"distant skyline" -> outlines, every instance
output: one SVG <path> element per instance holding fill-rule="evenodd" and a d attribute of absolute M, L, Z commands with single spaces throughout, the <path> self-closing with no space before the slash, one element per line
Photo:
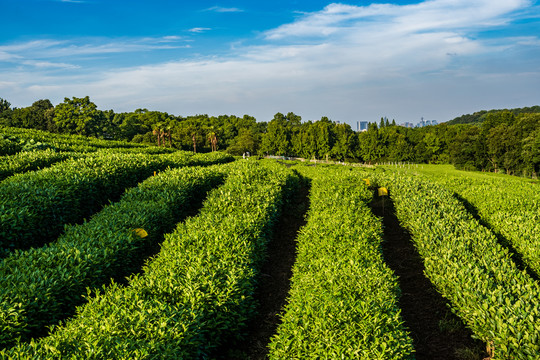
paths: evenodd
<path fill-rule="evenodd" d="M 275 1 L 195 1 L 17 0 L 0 0 L 3 16 L 0 26 L 0 96 L 16 107 L 25 107 L 40 99 L 50 99 L 55 106 L 65 98 L 90 96 L 99 109 L 121 112 L 145 108 L 183 116 L 199 114 L 253 115 L 259 121 L 270 121 L 277 112 L 293 112 L 306 121 L 326 116 L 331 120 L 349 123 L 355 130 L 357 121 L 378 122 L 382 116 L 400 123 L 418 123 L 422 117 L 443 122 L 464 114 L 482 110 L 540 105 L 540 8 L 536 0 L 440 0 L 418 1 L 348 1 L 337 3 L 317 0 Z"/>

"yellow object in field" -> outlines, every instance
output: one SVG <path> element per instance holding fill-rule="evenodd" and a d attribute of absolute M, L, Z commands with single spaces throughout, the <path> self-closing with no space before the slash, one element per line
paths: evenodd
<path fill-rule="evenodd" d="M 367 178 L 362 180 L 365 181 L 366 185 L 369 186 L 370 186 L 370 180 Z"/>
<path fill-rule="evenodd" d="M 388 192 L 387 188 L 383 187 L 382 187 L 378 189 L 378 195 L 381 196 L 388 196 Z"/>
<path fill-rule="evenodd" d="M 141 238 L 144 238 L 148 236 L 148 234 L 145 230 L 141 228 L 138 228 L 133 230 L 134 233 Z"/>

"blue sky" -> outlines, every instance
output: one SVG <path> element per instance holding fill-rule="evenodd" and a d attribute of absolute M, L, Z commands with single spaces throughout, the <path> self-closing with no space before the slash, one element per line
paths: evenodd
<path fill-rule="evenodd" d="M 0 96 L 16 107 L 28 106 L 38 99 L 48 98 L 56 105 L 66 97 L 88 96 L 103 110 L 130 111 L 140 108 L 163 111 L 176 115 L 211 114 L 253 115 L 260 121 L 269 121 L 276 112 L 294 112 L 306 120 L 316 120 L 324 116 L 356 126 L 356 121 L 377 121 L 383 115 L 398 122 L 417 122 L 422 118 L 446 121 L 462 114 L 484 109 L 540 105 L 540 8 L 536 0 L 349 1 L 293 0 L 256 1 L 236 0 L 211 1 L 21 0 L 0 0 L 3 17 L 0 27 Z"/>

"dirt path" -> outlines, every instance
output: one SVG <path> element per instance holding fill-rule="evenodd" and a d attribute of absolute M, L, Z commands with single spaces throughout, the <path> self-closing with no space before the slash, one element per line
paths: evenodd
<path fill-rule="evenodd" d="M 399 278 L 401 293 L 400 304 L 403 319 L 413 338 L 417 360 L 432 360 L 436 359 L 455 360 L 481 360 L 489 355 L 485 352 L 484 344 L 471 338 L 472 333 L 465 328 L 461 320 L 451 313 L 446 304 L 446 300 L 437 292 L 431 283 L 424 275 L 424 268 L 423 263 L 407 231 L 401 227 L 395 214 L 392 202 L 387 197 L 384 201 L 384 213 L 381 199 L 376 196 L 370 205 L 375 215 L 383 217 L 384 233 L 383 253 L 386 262 Z"/>
<path fill-rule="evenodd" d="M 261 270 L 261 276 L 255 297 L 259 305 L 258 309 L 259 313 L 246 330 L 247 335 L 240 344 L 231 344 L 227 349 L 223 348 L 219 350 L 218 359 L 230 359 L 261 360 L 267 358 L 267 346 L 271 338 L 275 333 L 280 320 L 279 315 L 285 304 L 290 287 L 290 281 L 292 274 L 292 267 L 296 258 L 296 239 L 299 230 L 306 222 L 304 217 L 309 207 L 309 201 L 308 197 L 309 189 L 306 184 L 293 198 L 290 205 L 285 208 L 281 217 L 274 230 L 274 235 L 267 248 L 268 256 Z"/>

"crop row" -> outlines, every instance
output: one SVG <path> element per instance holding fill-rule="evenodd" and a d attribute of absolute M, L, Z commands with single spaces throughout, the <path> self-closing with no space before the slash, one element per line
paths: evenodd
<path fill-rule="evenodd" d="M 452 309 L 474 333 L 476 337 L 488 344 L 493 350 L 493 359 L 529 359 L 536 358 L 540 352 L 540 285 L 524 272 L 520 271 L 512 260 L 508 250 L 500 245 L 492 232 L 481 225 L 451 193 L 443 187 L 429 181 L 428 177 L 413 177 L 403 174 L 387 178 L 389 184 L 399 220 L 408 228 L 425 265 L 425 273 L 441 294 L 450 301 Z"/>
<path fill-rule="evenodd" d="M 1 351 L 1 358 L 33 359 L 77 358 L 94 359 L 112 358 L 119 359 L 193 359 L 204 358 L 232 337 L 239 336 L 256 307 L 253 295 L 261 262 L 265 255 L 265 249 L 273 224 L 279 214 L 283 199 L 299 180 L 291 171 L 272 164 L 246 162 L 227 165 L 228 175 L 224 185 L 210 192 L 199 215 L 189 219 L 166 237 L 159 254 L 144 267 L 142 273 L 132 276 L 127 287 L 113 284 L 93 296 L 87 304 L 79 309 L 76 317 L 56 327 L 50 336 Z"/>
<path fill-rule="evenodd" d="M 280 326 L 270 345 L 270 359 L 413 359 L 412 340 L 404 329 L 397 301 L 400 292 L 396 276 L 385 264 L 381 253 L 382 223 L 373 215 L 367 204 L 372 199 L 372 192 L 365 186 L 360 173 L 334 168 L 300 172 L 313 178 L 310 196 L 310 207 L 307 225 L 302 229 L 298 238 L 298 255 L 294 266 L 289 297 Z"/>
<path fill-rule="evenodd" d="M 119 198 L 126 188 L 134 186 L 157 171 L 172 167 L 207 164 L 214 162 L 231 161 L 230 157 L 223 155 L 191 155 L 191 153 L 179 153 L 157 156 L 138 154 L 119 154 L 112 152 L 100 152 L 84 158 L 62 162 L 45 169 L 16 175 L 4 180 L 0 184 L 0 251 L 7 252 L 14 249 L 23 249 L 33 246 L 40 246 L 56 238 L 62 231 L 65 224 L 76 223 L 93 214 L 109 201 L 113 201 Z"/>
<path fill-rule="evenodd" d="M 117 152 L 127 152 L 157 154 L 164 154 L 174 152 L 174 149 L 162 148 L 134 143 L 130 143 L 121 141 L 106 140 L 77 135 L 55 134 L 44 131 L 32 129 L 25 129 L 0 126 L 1 133 L 3 134 L 3 141 L 0 137 L 0 155 L 13 154 L 19 151 L 29 148 L 52 148 L 59 151 L 80 152 L 94 152 L 101 149 L 113 149 Z"/>
<path fill-rule="evenodd" d="M 12 175 L 42 168 L 47 167 L 55 163 L 69 159 L 77 158 L 81 157 L 81 154 L 65 152 L 63 153 L 48 149 L 47 150 L 20 152 L 14 155 L 10 155 L 1 157 L 0 170 L 0 181 Z"/>
<path fill-rule="evenodd" d="M 473 206 L 484 223 L 488 224 L 490 228 L 499 234 L 518 252 L 524 263 L 540 277 L 540 192 L 537 185 L 517 179 L 488 176 L 484 174 L 474 176 L 469 173 L 456 173 L 452 176 L 435 176 L 435 180 L 455 192 Z"/>
<path fill-rule="evenodd" d="M 111 277 L 119 279 L 136 271 L 142 264 L 142 258 L 150 247 L 155 246 L 165 233 L 171 231 L 196 202 L 200 202 L 207 191 L 221 182 L 225 174 L 213 168 L 186 168 L 171 170 L 146 180 L 137 187 L 127 191 L 119 202 L 107 206 L 84 224 L 67 227 L 66 233 L 53 243 L 26 251 L 15 251 L 0 263 L 0 345 L 9 345 L 32 336 L 43 334 L 46 325 L 54 324 L 75 310 L 75 306 L 81 303 L 87 288 L 95 288 L 107 283 Z M 144 229 L 145 233 L 137 235 L 133 229 Z"/>

